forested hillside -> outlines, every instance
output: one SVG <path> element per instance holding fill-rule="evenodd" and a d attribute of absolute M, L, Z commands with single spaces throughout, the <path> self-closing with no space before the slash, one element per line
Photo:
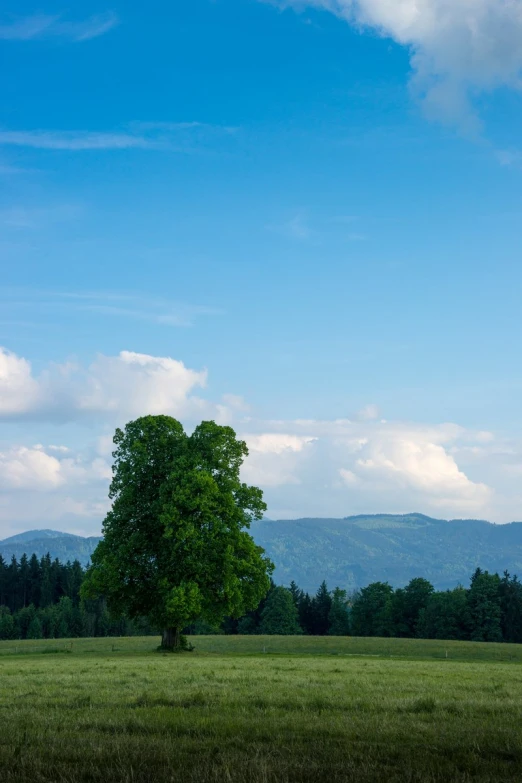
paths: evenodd
<path fill-rule="evenodd" d="M 387 581 L 396 586 L 405 586 L 413 577 L 424 576 L 438 589 L 452 588 L 460 584 L 466 585 L 476 568 L 502 573 L 506 569 L 513 573 L 522 573 L 522 523 L 498 525 L 476 520 L 437 520 L 419 514 L 395 515 L 354 516 L 343 519 L 308 519 L 271 521 L 263 520 L 253 526 L 252 531 L 256 542 L 264 547 L 276 566 L 274 577 L 276 582 L 288 585 L 292 579 L 307 590 L 313 590 L 323 577 L 330 584 L 338 584 L 350 590 L 378 581 Z"/>
<path fill-rule="evenodd" d="M 365 586 L 374 581 L 387 581 L 394 585 L 404 586 L 412 579 L 421 575 L 426 578 L 438 589 L 445 589 L 468 583 L 470 575 L 477 568 L 502 573 L 505 569 L 522 575 L 522 523 L 498 525 L 476 520 L 437 520 L 419 514 L 348 517 L 344 519 L 261 520 L 252 526 L 253 538 L 263 547 L 276 566 L 274 577 L 276 583 L 288 585 L 293 579 L 306 590 L 314 591 L 323 578 L 330 584 L 339 584 L 349 590 Z M 25 552 L 29 557 L 33 552 L 40 558 L 48 552 L 63 562 L 77 560 L 85 567 L 99 540 L 44 530 L 27 532 L 0 542 L 0 553 L 8 562 L 13 554 L 19 560 Z"/>

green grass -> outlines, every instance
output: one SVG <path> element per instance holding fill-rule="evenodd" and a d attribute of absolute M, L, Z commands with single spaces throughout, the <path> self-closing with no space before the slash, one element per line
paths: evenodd
<path fill-rule="evenodd" d="M 195 645 L 197 654 L 257 655 L 262 654 L 367 656 L 391 658 L 428 659 L 443 659 L 465 661 L 514 662 L 522 663 L 522 645 L 460 642 L 431 640 L 340 637 L 274 636 L 216 636 L 193 636 L 190 641 Z M 84 655 L 93 654 L 149 654 L 160 645 L 160 637 L 125 637 L 121 638 L 100 638 L 57 640 L 16 641 L 0 642 L 0 658 L 9 655 L 31 655 L 45 653 Z"/>
<path fill-rule="evenodd" d="M 257 783 L 368 783 L 378 781 L 397 783 L 522 781 L 522 650 L 515 646 L 448 643 L 403 640 L 248 637 L 196 637 L 196 653 L 168 656 L 151 651 L 159 641 L 151 637 L 136 639 L 87 639 L 64 642 L 0 642 L 0 777 L 2 783 L 25 782 L 127 781 L 131 783 L 158 781 Z"/>

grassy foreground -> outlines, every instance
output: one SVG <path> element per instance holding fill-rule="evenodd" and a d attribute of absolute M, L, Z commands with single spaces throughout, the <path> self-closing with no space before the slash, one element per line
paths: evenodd
<path fill-rule="evenodd" d="M 503 659 L 495 646 L 401 640 L 308 639 L 263 637 L 198 637 L 195 654 L 165 655 L 150 652 L 157 642 L 152 638 L 76 640 L 71 645 L 64 642 L 0 642 L 0 777 L 3 783 L 18 782 L 128 781 L 134 783 L 158 781 L 258 783 L 361 782 L 516 781 L 522 780 L 522 657 L 518 648 L 502 645 Z"/>

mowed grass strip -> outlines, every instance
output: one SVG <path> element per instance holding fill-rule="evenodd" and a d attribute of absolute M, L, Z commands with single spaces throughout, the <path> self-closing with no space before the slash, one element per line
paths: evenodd
<path fill-rule="evenodd" d="M 518 781 L 522 779 L 522 667 L 506 663 L 468 662 L 301 654 L 285 655 L 201 654 L 166 655 L 145 652 L 141 641 L 130 640 L 125 654 L 74 651 L 63 655 L 6 655 L 0 659 L 0 778 L 5 783 L 24 781 L 138 781 L 231 781 L 235 783 L 371 781 Z M 89 648 L 91 640 L 77 640 Z M 130 641 L 139 646 L 134 654 Z"/>

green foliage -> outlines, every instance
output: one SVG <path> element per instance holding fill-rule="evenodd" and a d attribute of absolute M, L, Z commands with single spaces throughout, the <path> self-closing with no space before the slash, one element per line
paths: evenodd
<path fill-rule="evenodd" d="M 271 592 L 261 616 L 260 633 L 270 635 L 297 635 L 302 633 L 298 618 L 298 613 L 291 592 L 287 589 L 283 587 L 277 587 Z"/>
<path fill-rule="evenodd" d="M 35 615 L 31 620 L 28 627 L 26 635 L 26 639 L 42 639 L 43 637 L 42 625 L 39 618 Z"/>
<path fill-rule="evenodd" d="M 350 628 L 349 609 L 348 605 L 347 592 L 337 587 L 333 590 L 331 605 L 328 618 L 328 634 L 332 636 L 345 636 L 350 634 Z"/>
<path fill-rule="evenodd" d="M 506 570 L 501 581 L 499 590 L 501 603 L 501 628 L 504 641 L 515 643 L 522 643 L 522 584 L 515 575 L 512 579 Z"/>
<path fill-rule="evenodd" d="M 0 606 L 0 640 L 10 640 L 15 638 L 15 632 L 16 632 L 14 619 L 7 607 Z"/>
<path fill-rule="evenodd" d="M 407 586 L 403 589 L 399 589 L 394 592 L 392 600 L 392 611 L 395 636 L 413 638 L 417 633 L 417 628 L 421 612 L 425 610 L 430 598 L 434 591 L 433 585 L 425 579 L 421 578 L 416 578 L 411 580 Z"/>
<path fill-rule="evenodd" d="M 260 490 L 240 482 L 240 468 L 248 451 L 245 443 L 237 439 L 233 430 L 210 422 L 201 423 L 189 437 L 185 434 L 180 423 L 168 416 L 148 416 L 129 423 L 124 430 L 116 430 L 113 476 L 110 492 L 113 505 L 104 522 L 104 537 L 93 554 L 92 565 L 82 588 L 82 595 L 87 598 L 105 595 L 110 610 L 132 617 L 146 616 L 158 628 L 169 629 L 168 638 L 178 639 L 179 630 L 199 618 L 212 623 L 220 622 L 226 616 L 239 617 L 257 606 L 269 587 L 269 575 L 273 566 L 247 532 L 252 521 L 261 518 L 266 507 Z"/>
<path fill-rule="evenodd" d="M 500 579 L 497 574 L 491 574 L 478 568 L 472 578 L 468 599 L 471 624 L 471 641 L 486 641 L 493 642 L 502 640 L 501 619 L 501 602 Z"/>
<path fill-rule="evenodd" d="M 353 636 L 375 636 L 384 637 L 391 636 L 393 631 L 392 604 L 393 589 L 388 583 L 376 582 L 361 590 L 356 596 L 353 602 L 350 619 Z"/>
<path fill-rule="evenodd" d="M 332 604 L 332 598 L 328 589 L 326 582 L 323 580 L 312 603 L 312 620 L 310 632 L 314 635 L 327 635 L 329 628 L 329 617 Z"/>
<path fill-rule="evenodd" d="M 417 626 L 417 635 L 421 638 L 455 640 L 463 640 L 469 638 L 470 619 L 468 605 L 468 595 L 466 590 L 461 587 L 450 591 L 433 593 L 430 597 L 425 608 L 420 611 Z"/>

